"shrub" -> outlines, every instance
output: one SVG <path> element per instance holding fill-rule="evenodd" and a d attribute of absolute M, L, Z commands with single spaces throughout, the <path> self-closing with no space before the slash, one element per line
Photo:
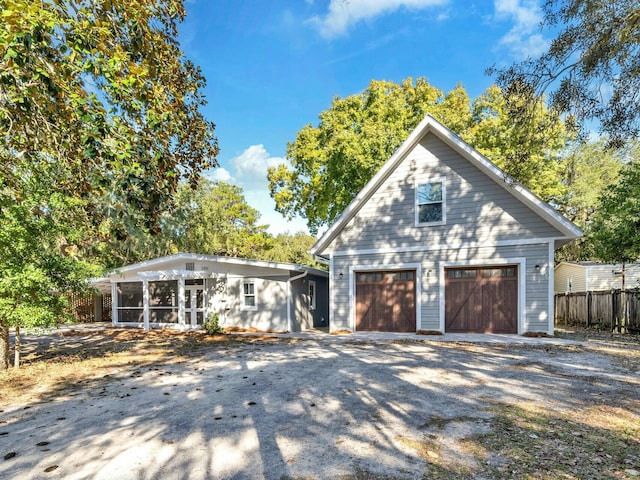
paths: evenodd
<path fill-rule="evenodd" d="M 214 312 L 214 313 L 209 314 L 207 318 L 203 324 L 203 327 L 207 334 L 211 335 L 224 333 L 223 332 L 222 328 L 219 322 L 219 318 L 218 314 Z"/>

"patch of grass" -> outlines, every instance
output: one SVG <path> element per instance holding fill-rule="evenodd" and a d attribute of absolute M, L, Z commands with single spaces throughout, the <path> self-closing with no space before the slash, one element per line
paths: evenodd
<path fill-rule="evenodd" d="M 490 478 L 537 479 L 579 479 L 594 478 L 609 479 L 633 478 L 624 471 L 640 465 L 640 416 L 637 411 L 630 411 L 605 405 L 596 405 L 574 412 L 548 411 L 534 404 L 498 405 L 491 408 L 494 414 L 491 432 L 468 440 L 470 450 L 475 452 L 483 471 L 474 473 Z"/>
<path fill-rule="evenodd" d="M 278 341 L 287 342 L 292 340 L 268 336 L 208 335 L 203 332 L 181 332 L 167 329 L 147 332 L 130 329 L 110 329 L 102 331 L 90 331 L 70 330 L 52 337 L 50 342 L 26 342 L 22 365 L 19 369 L 11 368 L 0 372 L 0 406 L 38 401 L 52 395 L 58 395 L 69 389 L 74 389 L 101 378 L 113 376 L 126 369 L 135 368 L 143 365 L 175 363 L 190 359 L 202 349 L 239 346 L 250 343 Z"/>
<path fill-rule="evenodd" d="M 444 445 L 442 435 L 429 434 L 421 441 L 405 438 L 398 439 L 427 462 L 423 478 L 432 480 L 461 479 L 525 479 L 529 480 L 582 479 L 637 479 L 634 473 L 640 470 L 640 406 L 636 401 L 634 408 L 626 409 L 601 404 L 588 406 L 577 411 L 548 410 L 536 404 L 507 405 L 494 402 L 488 410 L 493 414 L 488 432 L 455 441 L 455 456 L 450 456 L 447 451 L 451 444 Z M 463 419 L 453 419 L 440 425 L 430 422 L 431 426 L 442 432 L 451 421 L 463 421 Z M 463 458 L 473 458 L 474 462 L 459 462 Z"/>
<path fill-rule="evenodd" d="M 574 340 L 592 342 L 605 342 L 619 344 L 623 344 L 640 346 L 640 335 L 627 333 L 624 334 L 615 332 L 608 329 L 586 328 L 563 326 L 555 329 L 554 334 L 556 337 Z"/>

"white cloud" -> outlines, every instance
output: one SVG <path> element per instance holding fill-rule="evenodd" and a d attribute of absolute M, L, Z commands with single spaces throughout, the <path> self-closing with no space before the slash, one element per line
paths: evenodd
<path fill-rule="evenodd" d="M 539 29 L 542 19 L 542 14 L 537 1 L 533 0 L 495 0 L 494 4 L 496 20 L 509 20 L 515 22 L 510 31 L 500 40 L 500 45 L 507 47 L 515 58 L 520 59 L 537 56 L 543 53 L 548 46 L 549 42 L 544 38 Z"/>
<path fill-rule="evenodd" d="M 285 158 L 272 157 L 266 150 L 262 144 L 258 144 L 249 147 L 237 157 L 231 159 L 230 163 L 234 168 L 240 182 L 243 182 L 243 177 L 246 179 L 266 179 L 267 171 L 268 167 L 273 167 L 286 162 Z"/>
<path fill-rule="evenodd" d="M 446 4 L 450 0 L 331 0 L 328 11 L 324 17 L 316 16 L 308 21 L 317 27 L 323 37 L 328 38 L 333 38 L 346 34 L 350 26 L 364 20 L 369 20 L 379 16 L 393 12 L 403 7 L 405 8 L 418 10 Z"/>
<path fill-rule="evenodd" d="M 230 183 L 235 183 L 233 178 L 228 170 L 222 167 L 218 167 L 208 171 L 205 175 L 209 179 L 213 181 L 218 181 Z"/>

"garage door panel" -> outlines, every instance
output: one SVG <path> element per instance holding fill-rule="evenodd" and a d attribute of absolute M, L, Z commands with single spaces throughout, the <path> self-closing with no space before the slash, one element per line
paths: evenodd
<path fill-rule="evenodd" d="M 356 273 L 356 330 L 365 331 L 379 331 L 416 332 L 416 321 L 415 317 L 416 309 L 415 295 L 416 281 L 415 271 L 385 271 L 381 272 L 368 272 Z"/>
<path fill-rule="evenodd" d="M 445 279 L 445 330 L 451 332 L 498 333 L 517 333 L 517 266 L 508 266 L 506 267 L 482 267 L 447 269 Z"/>

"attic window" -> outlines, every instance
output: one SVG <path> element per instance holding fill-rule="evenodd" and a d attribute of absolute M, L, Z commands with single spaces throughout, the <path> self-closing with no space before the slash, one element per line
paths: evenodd
<path fill-rule="evenodd" d="M 441 225 L 445 223 L 445 194 L 444 183 L 440 181 L 417 183 L 416 188 L 416 225 Z"/>
<path fill-rule="evenodd" d="M 195 269 L 195 264 L 192 262 L 187 262 L 185 268 L 185 270 L 190 271 L 194 271 Z"/>

